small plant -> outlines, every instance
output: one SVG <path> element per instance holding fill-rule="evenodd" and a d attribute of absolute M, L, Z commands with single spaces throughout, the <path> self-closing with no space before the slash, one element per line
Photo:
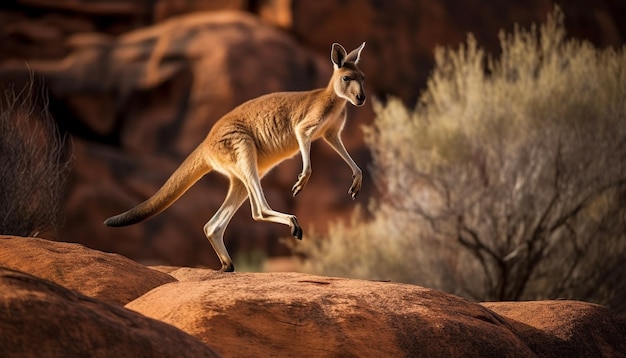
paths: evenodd
<path fill-rule="evenodd" d="M 544 25 L 526 30 L 518 28 L 511 34 L 500 33 L 502 52 L 498 58 L 487 56 L 472 37 L 457 49 L 437 49 L 436 66 L 415 110 L 409 110 L 396 99 L 375 106 L 377 117 L 373 126 L 366 129 L 366 141 L 373 154 L 373 174 L 383 194 L 379 200 L 371 204 L 366 216 L 357 214 L 348 224 L 338 224 L 330 228 L 328 237 L 306 241 L 296 249 L 305 255 L 304 267 L 317 273 L 367 278 L 384 278 L 434 287 L 480 301 L 555 298 L 570 298 L 604 303 L 621 312 L 626 310 L 626 194 L 626 50 L 598 50 L 586 42 L 566 39 L 562 13 L 557 9 Z"/>
<path fill-rule="evenodd" d="M 12 88 L 3 90 L 0 100 L 0 164 L 0 233 L 21 236 L 36 236 L 44 232 L 54 232 L 62 219 L 65 190 L 71 162 L 66 150 L 66 137 L 60 133 L 54 120 L 49 113 L 47 98 L 31 76 L 30 82 L 17 93 Z"/>

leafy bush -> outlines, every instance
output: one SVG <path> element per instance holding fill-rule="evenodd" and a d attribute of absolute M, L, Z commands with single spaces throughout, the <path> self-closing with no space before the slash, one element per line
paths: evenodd
<path fill-rule="evenodd" d="M 55 230 L 62 217 L 65 189 L 69 173 L 70 163 L 65 148 L 65 138 L 59 131 L 47 108 L 47 98 L 42 90 L 38 92 L 32 77 L 29 83 L 20 91 L 16 93 L 13 89 L 5 89 L 0 100 L 0 204 L 0 234 L 27 236 L 36 236 L 44 232 L 50 233 Z"/>
<path fill-rule="evenodd" d="M 527 30 L 516 28 L 512 34 L 500 34 L 502 52 L 497 58 L 486 55 L 470 34 L 466 43 L 455 49 L 436 49 L 436 66 L 415 109 L 409 111 L 398 99 L 375 105 L 377 117 L 373 126 L 366 129 L 366 141 L 373 154 L 373 176 L 384 194 L 365 211 L 360 209 L 348 223 L 331 226 L 328 236 L 305 241 L 295 249 L 305 255 L 304 269 L 321 274 L 391 280 L 424 285 L 482 301 L 557 298 L 569 298 L 600 302 L 626 312 L 626 139 L 626 50 L 597 50 L 589 43 L 565 38 L 562 13 L 557 9 L 544 25 Z"/>

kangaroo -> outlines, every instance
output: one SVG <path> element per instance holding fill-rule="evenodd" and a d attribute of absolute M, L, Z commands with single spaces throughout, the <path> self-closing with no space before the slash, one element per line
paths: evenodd
<path fill-rule="evenodd" d="M 224 202 L 214 215 L 204 226 L 204 232 L 221 262 L 221 271 L 234 272 L 234 266 L 224 244 L 223 235 L 228 224 L 246 198 L 250 198 L 252 216 L 255 221 L 273 222 L 289 226 L 292 234 L 298 240 L 302 239 L 303 231 L 295 216 L 270 209 L 262 190 L 260 179 L 278 163 L 293 156 L 299 151 L 302 157 L 302 170 L 291 190 L 294 197 L 303 189 L 311 176 L 310 149 L 312 141 L 323 138 L 352 169 L 352 183 L 347 193 L 354 199 L 362 186 L 362 172 L 347 152 L 340 136 L 346 120 L 346 105 L 348 101 L 359 108 L 365 103 L 364 74 L 357 67 L 365 42 L 349 53 L 337 42 L 331 45 L 331 59 L 334 70 L 327 87 L 308 91 L 271 93 L 248 101 L 238 106 L 218 120 L 211 129 L 205 139 L 183 162 L 155 194 L 132 209 L 105 220 L 104 225 L 116 227 L 134 224 L 154 216 L 166 209 L 204 175 L 214 170 L 229 178 L 229 188 Z"/>

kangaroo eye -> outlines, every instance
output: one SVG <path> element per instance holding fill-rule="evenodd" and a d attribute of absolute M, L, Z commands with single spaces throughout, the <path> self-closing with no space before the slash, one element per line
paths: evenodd
<path fill-rule="evenodd" d="M 350 80 L 351 79 L 347 76 L 343 76 L 342 79 L 345 83 L 346 82 Z"/>

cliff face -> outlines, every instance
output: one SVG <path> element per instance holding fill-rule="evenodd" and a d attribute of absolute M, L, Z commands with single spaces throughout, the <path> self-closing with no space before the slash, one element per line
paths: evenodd
<path fill-rule="evenodd" d="M 219 265 L 200 229 L 223 201 L 227 183 L 214 174 L 203 180 L 163 215 L 138 226 L 114 231 L 103 227 L 101 221 L 140 202 L 156 190 L 182 160 L 202 139 L 214 122 L 233 107 L 249 99 L 268 92 L 309 89 L 325 86 L 332 69 L 328 56 L 332 41 L 352 48 L 366 40 L 362 63 L 369 96 L 397 95 L 409 104 L 414 103 L 432 67 L 432 51 L 435 45 L 455 45 L 464 40 L 468 31 L 475 32 L 478 42 L 497 52 L 497 34 L 500 28 L 511 30 L 515 21 L 524 26 L 544 20 L 554 3 L 547 0 L 506 1 L 495 4 L 451 0 L 389 1 L 220 1 L 136 0 L 70 1 L 22 0 L 0 5 L 0 84 L 7 86 L 27 81 L 29 69 L 45 79 L 50 92 L 50 109 L 64 130 L 73 133 L 76 165 L 69 194 L 66 227 L 60 235 L 68 240 L 127 255 L 138 260 L 179 265 Z M 344 218 L 355 205 L 346 193 L 350 183 L 350 170 L 327 145 L 319 143 L 312 150 L 313 177 L 296 201 L 289 193 L 301 166 L 299 156 L 277 168 L 263 182 L 267 199 L 274 209 L 296 214 L 305 229 L 324 230 L 329 221 Z M 587 38 L 602 46 L 622 44 L 626 33 L 625 6 L 618 0 L 604 0 L 562 5 L 571 36 Z M 287 252 L 276 240 L 289 234 L 282 226 L 254 223 L 245 204 L 225 234 L 231 253 L 257 248 L 275 255 Z M 349 108 L 349 120 L 344 133 L 347 148 L 366 173 L 369 155 L 362 141 L 360 125 L 372 122 L 373 114 L 370 100 L 365 108 Z M 357 202 L 365 203 L 375 190 L 367 177 Z M 110 239 L 119 235 L 123 240 Z"/>
<path fill-rule="evenodd" d="M 11 356 L 35 356 L 39 357 L 76 356 L 200 357 L 221 355 L 227 357 L 289 356 L 316 357 L 357 356 L 401 356 L 560 357 L 567 356 L 596 357 L 624 357 L 626 350 L 626 321 L 602 306 L 576 301 L 546 301 L 511 303 L 475 303 L 441 292 L 411 285 L 317 276 L 295 273 L 225 273 L 204 269 L 160 267 L 161 272 L 142 266 L 122 257 L 88 249 L 80 245 L 45 241 L 31 238 L 0 237 L 0 253 L 8 253 L 0 257 L 0 351 Z M 101 292 L 92 287 L 104 288 L 118 301 L 105 303 Z M 142 293 L 137 297 L 124 295 L 129 291 Z M 151 283 L 138 281 L 139 274 Z M 19 267 L 21 273 L 4 267 Z M 147 284 L 155 287 L 146 293 Z"/>

